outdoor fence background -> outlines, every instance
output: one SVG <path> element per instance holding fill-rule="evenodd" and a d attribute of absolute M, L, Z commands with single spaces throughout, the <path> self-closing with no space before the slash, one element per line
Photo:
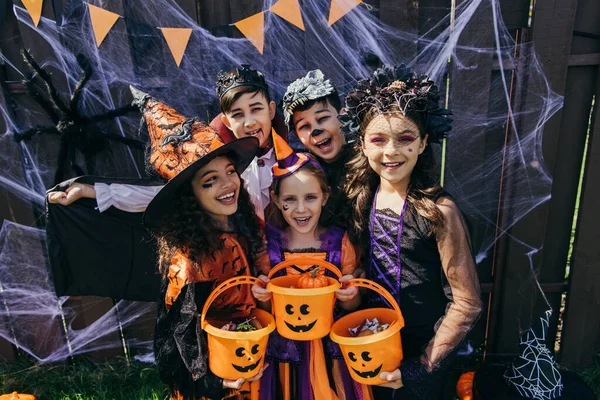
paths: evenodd
<path fill-rule="evenodd" d="M 597 231 L 600 224 L 600 138 L 600 123 L 597 119 L 600 100 L 600 3 L 596 0 L 536 0 L 501 0 L 502 16 L 516 43 L 533 42 L 551 89 L 564 97 L 564 107 L 545 124 L 543 139 L 543 159 L 553 178 L 552 198 L 532 211 L 509 230 L 510 235 L 543 244 L 541 250 L 532 256 L 531 261 L 542 288 L 554 310 L 564 310 L 554 314 L 551 321 L 549 343 L 554 343 L 560 331 L 560 363 L 570 367 L 588 365 L 600 351 L 600 236 Z M 507 355 L 516 353 L 519 333 L 517 326 L 545 310 L 545 304 L 536 288 L 523 288 L 521 272 L 531 270 L 530 262 L 520 245 L 505 235 L 496 242 L 492 258 L 481 264 L 479 270 L 486 310 L 470 337 L 474 343 L 485 344 L 486 354 Z M 242 37 L 236 28 L 229 25 L 262 10 L 262 0 L 177 0 L 178 4 L 200 25 L 218 36 Z M 419 34 L 429 31 L 439 19 L 450 12 L 455 0 L 367 0 L 377 9 L 382 22 Z M 17 22 L 12 12 L 12 3 L 22 7 L 20 0 L 0 1 L 0 50 L 15 66 L 24 67 L 18 51 L 23 47 L 30 48 L 38 60 L 51 53 L 52 49 L 44 47 L 30 28 Z M 0 218 L 31 226 L 38 226 L 41 213 L 0 187 Z M 113 298 L 73 297 L 68 301 L 82 310 L 73 328 L 88 326 L 114 306 Z M 154 325 L 154 313 L 150 313 L 112 338 L 127 343 L 131 340 L 150 340 Z M 0 71 L 1 86 L 22 104 L 29 102 L 18 76 L 9 69 L 3 67 Z M 528 103 L 520 96 L 519 69 L 505 65 L 506 78 L 515 86 L 511 101 L 516 113 Z M 480 149 L 472 149 L 470 160 L 446 160 L 447 165 L 462 163 L 462 169 L 472 170 L 486 160 L 485 144 L 482 140 Z M 475 74 L 485 83 L 498 78 L 498 62 L 490 59 L 480 62 Z M 46 0 L 42 16 L 54 19 L 61 18 L 62 0 Z M 498 176 L 495 183 L 501 202 L 504 196 L 511 196 L 511 182 Z M 305 71 L 283 71 L 281 78 L 300 76 L 306 71 L 319 66 L 307 53 Z M 0 338 L 0 356 L 11 359 L 17 356 L 17 350 L 10 344 Z M 124 355 L 124 347 L 95 353 L 94 357 L 105 359 Z M 120 0 L 107 0 L 103 5 L 116 12 L 123 8 Z M 461 83 L 453 80 L 451 61 L 449 65 L 450 91 Z M 472 98 L 452 96 L 453 101 L 468 105 Z M 475 108 L 488 107 L 484 102 L 470 105 Z M 506 130 L 506 139 L 511 140 L 511 128 Z M 397 50 L 418 52 L 416 43 L 414 48 Z M 6 97 L 0 91 L 0 102 L 6 103 Z M 578 190 L 582 172 L 583 178 L 580 196 Z M 485 39 L 493 46 L 492 34 Z M 517 60 L 528 55 L 518 53 Z M 499 224 L 506 216 L 498 215 Z M 0 133 L 5 130 L 0 119 Z M 562 314 L 562 326 L 559 330 L 559 319 Z"/>

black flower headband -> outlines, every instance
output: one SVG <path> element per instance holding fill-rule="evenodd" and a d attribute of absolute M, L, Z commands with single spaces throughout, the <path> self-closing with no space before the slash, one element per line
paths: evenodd
<path fill-rule="evenodd" d="M 428 141 L 434 143 L 439 143 L 451 129 L 452 120 L 449 116 L 453 113 L 439 105 L 440 97 L 437 85 L 425 75 L 418 76 L 409 68 L 403 65 L 394 68 L 387 65 L 376 70 L 371 79 L 364 79 L 359 81 L 356 86 L 345 98 L 345 108 L 338 118 L 342 124 L 341 132 L 352 140 L 360 137 L 360 126 L 364 123 L 366 118 L 373 113 L 383 113 L 393 110 L 398 110 L 408 117 L 417 118 L 421 113 L 425 133 L 429 134 Z"/>

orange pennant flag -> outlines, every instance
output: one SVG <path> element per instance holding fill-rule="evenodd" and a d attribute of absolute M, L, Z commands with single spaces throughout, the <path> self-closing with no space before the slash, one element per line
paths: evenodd
<path fill-rule="evenodd" d="M 21 0 L 26 9 L 29 13 L 36 27 L 38 26 L 41 17 L 43 2 L 43 0 Z"/>
<path fill-rule="evenodd" d="M 190 38 L 192 33 L 192 28 L 159 28 L 162 32 L 177 65 L 179 67 L 188 44 Z"/>
<path fill-rule="evenodd" d="M 362 3 L 362 0 L 332 0 L 331 5 L 329 17 L 328 26 L 332 25 L 349 12 L 361 3 Z"/>
<path fill-rule="evenodd" d="M 298 4 L 298 0 L 278 0 L 269 10 L 274 13 L 289 22 L 302 30 L 305 30 L 299 3 Z"/>
<path fill-rule="evenodd" d="M 101 8 L 88 3 L 88 7 L 90 15 L 91 22 L 95 37 L 97 47 L 100 47 L 103 41 L 120 16 L 120 15 Z"/>
<path fill-rule="evenodd" d="M 240 31 L 258 50 L 262 55 L 264 48 L 264 12 L 261 12 L 238 22 L 234 24 Z"/>

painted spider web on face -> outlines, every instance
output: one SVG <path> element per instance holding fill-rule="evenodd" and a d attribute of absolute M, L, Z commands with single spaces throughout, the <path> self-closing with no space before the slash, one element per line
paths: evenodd
<path fill-rule="evenodd" d="M 562 377 L 556 366 L 556 362 L 552 354 L 546 345 L 546 335 L 552 310 L 547 310 L 544 316 L 540 318 L 537 324 L 533 326 L 521 336 L 520 345 L 521 354 L 511 365 L 503 375 L 508 384 L 517 390 L 522 397 L 542 400 L 559 398 L 561 396 L 563 388 Z"/>

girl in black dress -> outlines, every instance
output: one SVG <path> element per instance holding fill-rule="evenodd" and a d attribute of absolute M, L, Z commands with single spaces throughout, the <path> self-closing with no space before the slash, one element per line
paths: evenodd
<path fill-rule="evenodd" d="M 385 67 L 376 71 L 371 80 L 362 80 L 346 98 L 346 108 L 340 119 L 344 124 L 342 130 L 345 134 L 358 136 L 355 158 L 350 162 L 346 191 L 353 208 L 352 228 L 356 237 L 361 238 L 365 256 L 369 257 L 367 277 L 383 286 L 397 299 L 405 319 L 405 327 L 401 330 L 404 358 L 398 370 L 381 372 L 381 378 L 390 382 L 372 389 L 376 399 L 449 399 L 454 394 L 444 389 L 444 382 L 456 349 L 477 320 L 482 307 L 479 284 L 471 251 L 466 225 L 456 204 L 440 186 L 434 168 L 434 158 L 430 144 L 439 142 L 450 129 L 450 112 L 439 106 L 439 95 L 435 84 L 424 76 L 418 77 L 405 67 L 396 68 Z M 376 305 L 383 299 L 373 298 L 368 303 Z"/>

